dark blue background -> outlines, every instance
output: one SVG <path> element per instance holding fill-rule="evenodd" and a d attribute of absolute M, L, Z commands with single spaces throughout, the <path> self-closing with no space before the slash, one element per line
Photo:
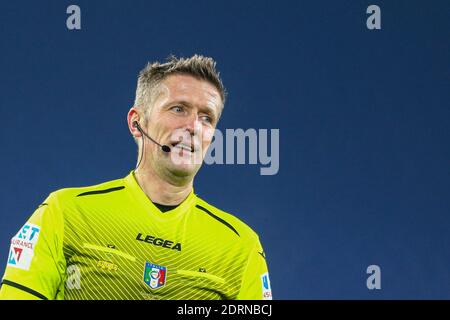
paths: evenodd
<path fill-rule="evenodd" d="M 219 1 L 23 1 L 14 4 L 3 1 L 0 7 L 1 44 L 0 77 L 2 189 L 0 203 L 0 274 L 4 272 L 10 239 L 50 191 L 65 187 L 90 185 L 125 176 L 136 164 L 136 149 L 126 125 L 126 113 L 133 103 L 137 74 L 147 61 L 162 60 L 171 53 L 184 56 L 200 53 L 215 58 L 230 96 L 218 128 L 280 128 L 280 172 L 274 176 L 259 176 L 259 165 L 204 166 L 196 179 L 195 192 L 211 203 L 240 217 L 259 233 L 267 254 L 275 299 L 410 299 L 450 298 L 450 152 L 449 147 L 450 129 L 450 1 Z M 82 31 L 69 31 L 66 27 L 66 8 L 71 4 L 80 5 L 82 14 Z M 366 28 L 366 9 L 371 3 L 381 6 L 382 30 L 371 31 Z M 381 266 L 382 290 L 368 290 L 366 286 L 366 267 L 372 264 Z"/>

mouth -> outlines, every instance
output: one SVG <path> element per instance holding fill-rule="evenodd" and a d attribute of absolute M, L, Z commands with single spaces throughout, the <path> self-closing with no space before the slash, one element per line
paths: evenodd
<path fill-rule="evenodd" d="M 192 153 L 196 151 L 195 150 L 194 146 L 193 146 L 178 142 L 171 144 L 173 148 L 178 148 Z"/>

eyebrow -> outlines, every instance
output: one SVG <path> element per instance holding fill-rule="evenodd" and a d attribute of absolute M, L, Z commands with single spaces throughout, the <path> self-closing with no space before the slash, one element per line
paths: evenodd
<path fill-rule="evenodd" d="M 168 101 L 167 106 L 169 105 L 176 104 L 180 104 L 185 105 L 191 108 L 194 106 L 186 100 L 174 100 L 176 101 L 169 102 Z M 210 111 L 210 113 L 217 116 L 215 111 L 214 108 L 208 105 L 204 106 L 201 106 L 200 108 L 202 111 L 206 109 Z"/>

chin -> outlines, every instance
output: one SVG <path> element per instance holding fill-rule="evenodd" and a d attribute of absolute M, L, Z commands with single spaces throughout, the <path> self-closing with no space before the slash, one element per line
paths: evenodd
<path fill-rule="evenodd" d="M 168 160 L 167 167 L 174 175 L 182 177 L 194 176 L 200 168 L 202 164 L 202 158 L 196 159 L 195 155 L 199 154 L 189 154 L 182 152 L 178 153 L 171 153 L 169 158 L 165 158 Z"/>
<path fill-rule="evenodd" d="M 195 176 L 195 175 L 200 168 L 200 166 L 198 166 L 191 164 L 177 164 L 179 165 L 172 164 L 172 165 L 169 169 L 173 175 L 174 175 L 180 178 L 186 178 Z"/>

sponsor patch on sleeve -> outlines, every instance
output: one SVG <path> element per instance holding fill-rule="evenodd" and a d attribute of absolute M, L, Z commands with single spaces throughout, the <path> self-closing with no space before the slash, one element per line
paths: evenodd
<path fill-rule="evenodd" d="M 262 275 L 261 274 L 262 290 L 263 300 L 272 300 L 272 294 L 269 276 L 268 272 L 267 272 Z"/>
<path fill-rule="evenodd" d="M 11 240 L 11 245 L 7 265 L 13 267 L 25 270 L 29 270 L 33 256 L 34 256 L 34 250 L 39 237 L 40 227 L 34 224 L 26 223 L 16 235 Z"/>

